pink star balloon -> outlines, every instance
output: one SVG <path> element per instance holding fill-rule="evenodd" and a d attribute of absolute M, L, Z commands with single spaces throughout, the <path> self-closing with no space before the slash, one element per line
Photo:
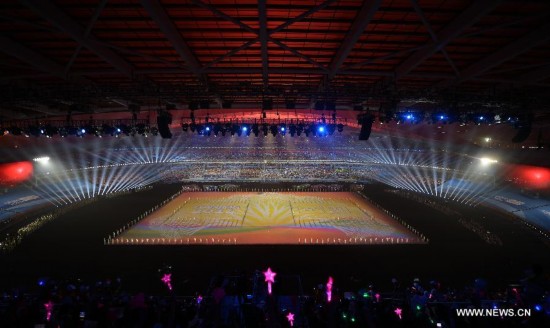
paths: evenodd
<path fill-rule="evenodd" d="M 44 304 L 44 306 L 46 310 L 46 320 L 49 321 L 50 321 L 54 305 L 53 304 L 50 300 L 49 302 Z"/>
<path fill-rule="evenodd" d="M 289 322 L 291 327 L 293 327 L 294 319 L 294 314 L 290 312 L 289 312 L 287 316 L 286 317 Z"/>
<path fill-rule="evenodd" d="M 394 313 L 398 316 L 401 321 L 402 318 L 402 309 L 400 308 L 396 308 L 394 311 Z"/>
<path fill-rule="evenodd" d="M 274 272 L 268 267 L 267 271 L 263 272 L 263 273 L 265 277 L 265 282 L 267 282 L 268 286 L 268 294 L 271 295 L 272 293 L 272 285 L 275 281 L 275 279 L 276 273 Z"/>
<path fill-rule="evenodd" d="M 161 281 L 165 283 L 170 291 L 172 290 L 171 279 L 171 274 L 164 274 L 164 275 L 161 279 Z"/>
<path fill-rule="evenodd" d="M 331 277 L 330 276 L 326 285 L 327 302 L 331 302 L 332 296 L 332 294 L 333 278 Z"/>

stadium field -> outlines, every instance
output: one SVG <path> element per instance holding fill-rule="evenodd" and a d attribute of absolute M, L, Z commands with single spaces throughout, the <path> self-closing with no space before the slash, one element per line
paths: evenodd
<path fill-rule="evenodd" d="M 349 192 L 184 192 L 166 205 L 151 213 L 138 223 L 116 237 L 111 244 L 134 244 L 138 245 L 151 244 L 218 244 L 233 245 L 256 244 L 327 244 L 331 245 L 382 244 L 401 244 L 422 243 L 421 239 L 386 213 L 355 193 Z"/>

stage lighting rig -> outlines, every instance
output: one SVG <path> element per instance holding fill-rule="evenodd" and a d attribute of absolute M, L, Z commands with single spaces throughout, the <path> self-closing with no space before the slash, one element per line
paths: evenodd
<path fill-rule="evenodd" d="M 283 136 L 285 136 L 287 132 L 287 130 L 286 123 L 285 125 L 284 123 L 280 125 L 280 134 Z"/>
<path fill-rule="evenodd" d="M 214 135 L 217 136 L 218 136 L 219 132 L 222 131 L 223 127 L 221 123 L 217 122 L 219 123 L 214 124 L 213 129 Z"/>
<path fill-rule="evenodd" d="M 328 132 L 327 126 L 323 124 L 317 124 L 313 130 L 314 132 L 314 137 L 315 135 L 322 136 L 326 136 Z"/>
<path fill-rule="evenodd" d="M 28 134 L 33 136 L 38 137 L 43 133 L 43 129 L 37 126 L 29 126 L 28 130 Z"/>
<path fill-rule="evenodd" d="M 304 132 L 305 126 L 303 123 L 299 123 L 296 130 L 296 133 L 298 137 L 301 136 L 302 132 Z"/>
<path fill-rule="evenodd" d="M 289 132 L 292 138 L 296 134 L 297 130 L 297 128 L 295 124 L 291 123 L 289 126 Z"/>
<path fill-rule="evenodd" d="M 137 123 L 136 127 L 135 127 L 138 134 L 143 136 L 147 136 L 147 134 L 149 131 L 149 127 L 146 125 L 142 123 L 138 124 Z"/>
<path fill-rule="evenodd" d="M 203 125 L 199 124 L 196 124 L 194 128 L 198 135 L 202 135 L 204 133 L 205 127 Z M 193 129 L 192 130 L 193 132 Z"/>
<path fill-rule="evenodd" d="M 14 126 L 9 129 L 10 130 L 12 135 L 19 136 L 23 134 L 23 130 L 21 128 L 17 127 Z"/>
<path fill-rule="evenodd" d="M 115 136 L 117 133 L 117 129 L 115 127 L 105 124 L 103 124 L 102 127 L 102 133 L 106 135 Z"/>
<path fill-rule="evenodd" d="M 333 135 L 336 130 L 336 124 L 328 124 L 327 127 L 328 135 Z"/>
<path fill-rule="evenodd" d="M 127 125 L 125 124 L 121 124 L 116 126 L 117 131 L 116 129 L 117 134 L 121 134 L 122 133 L 126 135 L 127 136 L 129 136 L 131 132 L 131 128 Z"/>
<path fill-rule="evenodd" d="M 44 133 L 43 133 L 45 136 L 50 138 L 57 134 L 59 129 L 56 127 L 49 125 L 48 125 L 43 128 Z"/>
<path fill-rule="evenodd" d="M 311 127 L 309 126 L 311 125 L 308 124 L 304 125 L 304 129 L 303 132 L 305 133 L 306 137 L 309 137 L 309 135 L 312 131 Z M 314 129 L 312 130 L 314 131 L 316 130 Z"/>
<path fill-rule="evenodd" d="M 270 127 L 271 134 L 272 134 L 274 138 L 278 133 L 278 128 L 276 124 L 272 124 Z"/>

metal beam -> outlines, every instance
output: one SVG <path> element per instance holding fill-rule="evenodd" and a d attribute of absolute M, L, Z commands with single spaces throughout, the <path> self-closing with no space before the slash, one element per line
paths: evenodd
<path fill-rule="evenodd" d="M 1 51 L 26 63 L 33 66 L 37 69 L 63 79 L 67 77 L 62 66 L 38 53 L 6 37 L 0 36 L 0 51 Z"/>
<path fill-rule="evenodd" d="M 468 80 L 478 76 L 503 63 L 527 51 L 536 46 L 544 44 L 550 40 L 550 24 L 547 24 L 529 33 L 491 54 L 485 57 L 473 64 L 469 66 L 461 72 L 461 77 L 455 82 L 458 83 Z M 446 82 L 437 86 L 446 86 L 454 83 L 451 80 L 450 83 Z"/>
<path fill-rule="evenodd" d="M 283 49 L 288 51 L 301 58 L 307 61 L 311 64 L 321 69 L 326 71 L 328 69 L 318 62 L 296 50 L 277 40 L 270 38 L 269 39 L 269 40 Z"/>
<path fill-rule="evenodd" d="M 268 56 L 268 48 L 267 41 L 268 43 L 267 22 L 267 15 L 266 0 L 258 0 L 258 10 L 259 28 L 260 26 L 259 33 L 261 49 L 262 69 L 263 88 L 266 90 L 268 89 L 269 63 Z"/>
<path fill-rule="evenodd" d="M 0 119 L 20 120 L 29 118 L 29 116 L 25 113 L 20 112 L 22 111 L 16 111 L 9 109 L 0 107 Z"/>
<path fill-rule="evenodd" d="M 529 82 L 534 83 L 532 82 L 537 82 L 550 78 L 550 65 L 547 65 L 541 68 L 532 70 L 520 76 L 518 80 L 525 83 Z"/>
<path fill-rule="evenodd" d="M 415 11 L 428 31 L 432 40 L 436 45 L 439 41 L 433 29 L 424 14 L 417 1 L 418 0 L 411 0 L 411 2 L 413 6 Z M 444 48 L 441 48 L 440 50 L 451 67 L 455 73 L 455 74 L 458 78 L 460 74 L 456 66 Z"/>
<path fill-rule="evenodd" d="M 213 67 L 205 70 L 205 73 L 212 74 L 225 74 L 229 75 L 250 74 L 262 74 L 264 68 L 260 67 Z M 327 75 L 330 73 L 327 70 L 319 68 L 289 68 L 273 67 L 268 71 L 273 74 L 290 75 Z M 342 70 L 337 73 L 344 75 L 359 76 L 372 76 L 389 77 L 393 76 L 393 71 L 387 70 Z M 135 75 L 158 74 L 190 74 L 181 70 L 170 68 L 155 68 L 151 69 L 140 69 L 135 71 Z M 410 76 L 412 77 L 438 79 L 455 79 L 454 75 L 445 73 L 425 72 L 416 72 Z M 107 72 L 99 72 L 93 72 L 100 75 Z"/>
<path fill-rule="evenodd" d="M 455 38 L 460 35 L 463 31 L 477 22 L 481 18 L 500 4 L 504 0 L 486 0 L 482 1 L 475 1 L 451 22 L 444 27 L 437 35 L 437 43 L 429 42 L 430 46 L 414 53 L 395 69 L 395 78 L 398 79 L 404 76 L 414 69 L 438 51 L 442 49 Z"/>
<path fill-rule="evenodd" d="M 107 3 L 108 0 L 102 0 L 96 9 L 93 16 L 92 17 L 85 30 L 83 38 L 88 38 L 88 37 L 92 30 L 95 23 L 99 17 L 104 8 Z M 66 75 L 69 71 L 80 52 L 82 48 L 82 44 L 79 43 L 77 48 L 70 59 L 65 68 L 65 73 Z"/>
<path fill-rule="evenodd" d="M 205 9 L 209 10 L 217 16 L 231 22 L 245 30 L 253 34 L 257 35 L 259 34 L 257 30 L 251 27 L 237 19 L 226 14 L 209 4 L 207 4 L 200 0 L 192 0 L 192 3 Z"/>
<path fill-rule="evenodd" d="M 197 75 L 199 79 L 206 83 L 206 77 L 200 73 L 201 66 L 195 55 L 186 43 L 178 29 L 166 12 L 158 0 L 141 0 L 142 5 L 153 19 L 180 56 L 185 62 L 189 68 L 189 70 Z"/>
<path fill-rule="evenodd" d="M 339 0 L 328 0 L 315 7 L 293 18 L 288 20 L 284 23 L 273 29 L 268 32 L 269 36 L 280 31 L 293 24 L 300 21 L 305 18 L 325 8 L 331 4 L 336 2 Z"/>
<path fill-rule="evenodd" d="M 329 67 L 329 71 L 328 80 L 330 81 L 336 74 L 338 70 L 346 59 L 360 37 L 365 30 L 367 26 L 380 6 L 381 0 L 365 0 L 360 10 L 356 16 L 341 45 L 334 57 Z"/>
<path fill-rule="evenodd" d="M 108 48 L 99 43 L 93 36 L 84 37 L 85 35 L 85 31 L 81 25 L 79 24 L 48 0 L 22 0 L 20 1 L 62 31 L 67 34 L 73 39 L 91 51 L 110 64 L 125 75 L 131 77 L 134 68 L 128 62 Z"/>
<path fill-rule="evenodd" d="M 245 43 L 238 47 L 233 49 L 225 54 L 215 59 L 204 66 L 202 67 L 202 71 L 203 71 L 211 67 L 227 58 L 228 58 L 234 55 L 239 52 L 248 48 L 259 41 L 260 39 L 259 37 L 252 40 L 245 42 Z"/>
<path fill-rule="evenodd" d="M 418 47 L 412 48 L 396 51 L 383 56 L 378 57 L 369 59 L 364 61 L 345 66 L 341 68 L 342 70 L 349 69 L 357 68 L 379 61 L 381 61 L 389 59 L 393 57 L 404 55 L 418 50 L 423 48 L 427 46 L 424 46 L 426 45 Z"/>
<path fill-rule="evenodd" d="M 293 18 L 288 20 L 274 29 L 268 31 L 269 40 L 280 45 L 277 41 L 270 38 L 271 35 L 280 31 L 295 23 L 300 21 L 309 16 L 325 8 L 331 4 L 336 2 L 338 0 L 328 0 Z M 211 11 L 220 17 L 232 22 L 237 25 L 246 30 L 259 36 L 259 31 L 253 29 L 249 26 L 223 13 L 211 6 L 199 1 L 193 1 L 198 5 Z M 211 67 L 227 58 L 228 58 L 260 41 L 260 37 L 258 37 L 248 41 L 236 48 L 217 58 L 203 67 L 203 70 Z M 301 58 L 303 55 L 294 53 Z M 311 62 L 310 59 L 305 59 Z"/>

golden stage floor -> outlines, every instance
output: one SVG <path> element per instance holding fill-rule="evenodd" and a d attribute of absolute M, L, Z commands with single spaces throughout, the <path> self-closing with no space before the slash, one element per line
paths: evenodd
<path fill-rule="evenodd" d="M 358 194 L 349 192 L 185 192 L 115 238 L 111 244 L 224 244 L 228 245 L 253 244 L 350 244 L 399 244 L 422 243 L 421 239 L 396 221 L 382 210 L 371 204 Z"/>

